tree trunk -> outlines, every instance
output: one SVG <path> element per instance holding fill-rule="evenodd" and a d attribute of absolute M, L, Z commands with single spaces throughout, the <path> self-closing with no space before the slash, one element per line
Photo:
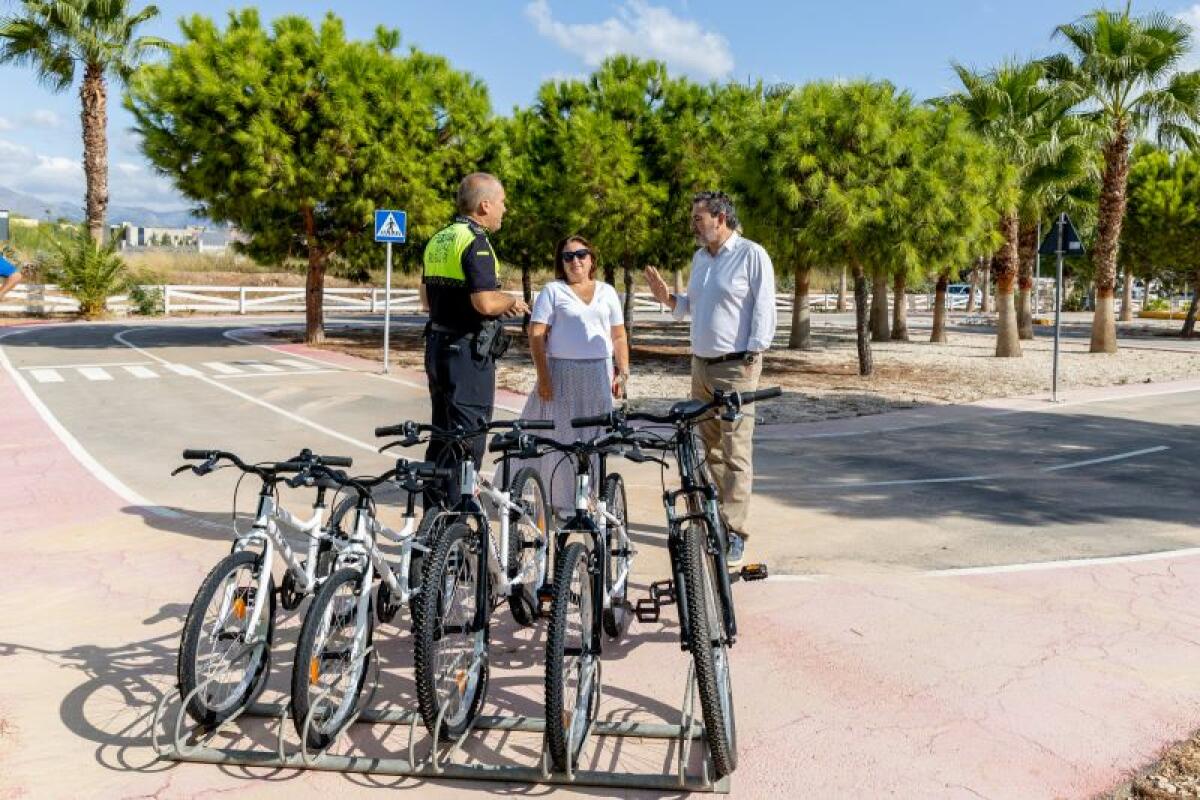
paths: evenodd
<path fill-rule="evenodd" d="M 305 242 L 308 253 L 308 266 L 306 278 L 305 301 L 306 322 L 305 343 L 311 345 L 317 345 L 324 342 L 323 318 L 323 284 L 326 265 L 325 256 L 317 244 L 315 222 L 312 208 L 305 206 L 302 210 L 306 234 Z"/>
<path fill-rule="evenodd" d="M 998 357 L 1018 357 L 1022 355 L 1017 326 L 1017 320 L 1014 294 L 1019 266 L 1018 246 L 1020 233 L 1018 215 L 1014 212 L 1006 213 L 1001 222 L 1004 242 L 992 261 L 996 270 L 997 294 L 997 338 L 995 354 Z"/>
<path fill-rule="evenodd" d="M 891 330 L 891 340 L 908 341 L 907 316 L 906 274 L 902 272 L 893 277 L 893 318 Z"/>
<path fill-rule="evenodd" d="M 789 349 L 807 350 L 811 348 L 811 314 L 809 296 L 811 269 L 798 263 L 794 269 L 794 285 L 793 308 L 789 341 L 788 345 Z"/>
<path fill-rule="evenodd" d="M 980 308 L 980 313 L 989 313 L 991 309 L 991 290 L 993 273 L 996 268 L 994 256 L 992 260 L 985 260 L 982 281 L 982 286 Z"/>
<path fill-rule="evenodd" d="M 604 281 L 615 288 L 617 284 L 616 281 L 616 265 L 610 261 L 606 261 L 603 269 Z"/>
<path fill-rule="evenodd" d="M 634 296 L 633 265 L 631 262 L 626 262 L 624 269 L 624 322 L 629 343 L 632 345 L 633 329 Z"/>
<path fill-rule="evenodd" d="M 977 266 L 971 270 L 969 281 L 969 291 L 966 309 L 966 313 L 973 313 L 976 309 L 976 294 L 979 284 L 980 270 L 978 265 L 981 260 L 977 259 Z"/>
<path fill-rule="evenodd" d="M 1130 264 L 1126 263 L 1124 266 L 1124 281 L 1122 303 L 1120 312 L 1119 321 L 1126 322 L 1132 321 L 1133 317 L 1132 311 L 1134 278 Z"/>
<path fill-rule="evenodd" d="M 683 294 L 685 289 L 683 278 L 683 269 L 675 269 L 673 281 L 674 289 L 674 293 L 677 295 Z"/>
<path fill-rule="evenodd" d="M 854 284 L 856 324 L 856 336 L 860 376 L 870 376 L 873 372 L 873 363 L 868 332 L 868 301 L 867 280 L 862 265 L 855 259 L 851 260 L 854 279 Z"/>
<path fill-rule="evenodd" d="M 1032 301 L 1032 291 L 1034 283 L 1033 273 L 1037 254 L 1038 241 L 1037 236 L 1038 230 L 1036 224 L 1026 225 L 1019 230 L 1019 255 L 1018 294 L 1016 304 L 1016 314 L 1019 340 L 1034 340 Z"/>
<path fill-rule="evenodd" d="M 946 297 L 949 280 L 948 271 L 942 271 L 937 278 L 932 332 L 930 339 L 931 343 L 947 343 L 946 324 Z"/>
<path fill-rule="evenodd" d="M 83 164 L 85 180 L 85 218 L 89 233 L 96 242 L 102 244 L 105 239 L 105 222 L 109 199 L 108 195 L 106 82 L 102 65 L 88 63 L 85 67 L 83 80 L 80 88 L 82 137 L 83 141 Z"/>
<path fill-rule="evenodd" d="M 1117 347 L 1114 310 L 1115 300 L 1114 293 L 1119 242 L 1126 205 L 1126 193 L 1129 164 L 1128 158 L 1129 140 L 1126 130 L 1119 126 L 1112 141 L 1104 149 L 1104 166 L 1097 224 L 1097 234 L 1093 254 L 1094 276 L 1096 290 L 1095 309 L 1091 333 L 1090 352 L 1116 353 Z"/>
<path fill-rule="evenodd" d="M 873 285 L 870 309 L 870 322 L 872 341 L 888 341 L 890 337 L 887 302 L 887 276 L 883 274 L 877 274 L 872 279 Z"/>
<path fill-rule="evenodd" d="M 1193 295 L 1186 315 L 1181 333 L 1181 337 L 1186 339 L 1190 338 L 1194 335 L 1194 331 L 1197 312 L 1198 302 L 1200 302 L 1200 269 L 1193 274 Z"/>
<path fill-rule="evenodd" d="M 836 310 L 839 312 L 845 312 L 847 309 L 847 269 L 843 264 L 840 274 Z"/>

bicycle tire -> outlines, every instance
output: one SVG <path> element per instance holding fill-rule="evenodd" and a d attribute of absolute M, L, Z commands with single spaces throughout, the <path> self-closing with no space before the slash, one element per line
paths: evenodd
<path fill-rule="evenodd" d="M 438 735 L 445 742 L 463 734 L 476 717 L 486 695 L 488 683 L 487 624 L 480 630 L 472 630 L 478 595 L 477 580 L 487 581 L 487 574 L 478 575 L 478 549 L 481 545 L 481 534 L 460 520 L 441 530 L 426 561 L 414 624 L 414 668 L 419 712 L 431 736 L 436 731 L 443 698 L 448 704 L 454 697 L 444 697 L 439 687 L 457 689 L 457 698 L 452 712 L 442 720 Z M 457 634 L 462 651 L 447 664 L 439 646 L 447 637 L 446 614 L 455 607 L 451 635 Z M 478 673 L 458 667 L 447 685 L 447 672 L 467 657 L 481 649 Z M 486 616 L 491 610 L 490 597 L 485 596 L 482 613 Z"/>
<path fill-rule="evenodd" d="M 556 566 L 553 598 L 546 648 L 545 697 L 545 731 L 552 769 L 560 773 L 575 767 L 587 735 L 597 715 L 599 694 L 597 681 L 598 655 L 590 650 L 596 621 L 593 617 L 593 587 L 588 550 L 581 542 L 572 542 L 559 556 Z M 571 665 L 567 661 L 577 651 L 577 660 Z M 578 619 L 577 629 L 573 629 L 572 616 Z"/>
<path fill-rule="evenodd" d="M 507 597 L 509 607 L 515 622 L 524 627 L 529 627 L 536 623 L 537 611 L 536 589 L 545 583 L 549 554 L 548 511 L 544 484 L 540 475 L 533 467 L 526 466 L 517 471 L 508 486 L 513 503 L 522 500 L 532 503 L 532 516 L 538 527 L 536 533 L 514 523 L 510 525 L 508 548 L 508 578 L 514 578 L 525 568 L 527 560 L 524 556 L 528 553 L 530 558 L 538 558 L 535 550 L 523 547 L 527 537 L 540 536 L 546 549 L 540 569 L 535 567 L 535 572 L 530 582 L 514 585 Z"/>
<path fill-rule="evenodd" d="M 227 555 L 212 568 L 197 591 L 184 622 L 177 659 L 177 679 L 182 698 L 187 698 L 202 683 L 223 667 L 215 659 L 210 661 L 207 670 L 200 668 L 199 659 L 204 655 L 201 642 L 205 634 L 209 607 L 220 589 L 230 577 L 248 569 L 252 581 L 251 585 L 234 587 L 229 609 L 225 613 L 244 619 L 260 587 L 263 570 L 260 564 L 261 554 L 244 550 Z M 226 700 L 215 704 L 210 702 L 213 692 L 204 690 L 195 693 L 187 703 L 187 713 L 197 724 L 208 727 L 217 725 L 254 701 L 264 688 L 270 673 L 271 649 L 275 627 L 276 600 L 273 580 L 267 571 L 268 605 L 265 609 L 265 646 L 247 652 L 248 661 L 244 676 L 235 683 Z M 215 641 L 228 640 L 232 633 L 233 647 L 246 640 L 246 631 L 223 631 L 225 623 L 221 622 Z"/>
<path fill-rule="evenodd" d="M 346 685 L 334 713 L 319 721 L 316 714 L 307 731 L 306 747 L 320 751 L 331 744 L 345 722 L 355 711 L 365 682 L 371 656 L 356 660 L 353 643 L 358 637 L 357 614 L 362 574 L 355 569 L 344 568 L 331 575 L 314 596 L 302 625 L 297 645 L 292 676 L 290 710 L 293 723 L 299 735 L 305 737 L 305 722 L 313 708 L 313 702 L 334 683 L 330 682 L 321 683 L 320 678 L 335 676 L 336 672 L 325 668 L 331 653 L 342 658 L 337 664 L 342 667 Z M 328 650 L 334 631 L 350 633 L 349 652 Z M 366 614 L 366 628 L 363 652 L 372 645 L 374 616 L 369 607 Z M 337 600 L 349 600 L 337 606 Z"/>
<path fill-rule="evenodd" d="M 716 584 L 716 570 L 719 566 L 716 556 L 710 552 L 707 525 L 691 522 L 683 530 L 683 575 L 689 625 L 688 646 L 693 658 L 703 720 L 716 779 L 731 774 L 737 766 L 736 735 L 728 650 Z"/>
<path fill-rule="evenodd" d="M 632 610 L 628 601 L 629 581 L 632 576 L 627 575 L 622 591 L 612 598 L 609 607 L 605 608 L 602 617 L 603 629 L 610 638 L 618 639 L 624 635 L 631 621 Z M 605 483 L 603 496 L 609 512 L 619 519 L 628 531 L 628 506 L 624 482 L 620 475 L 613 473 L 608 476 Z M 617 575 L 631 560 L 629 555 L 614 555 L 612 551 L 617 543 L 607 539 L 605 545 L 607 552 L 607 567 L 605 575 L 606 591 L 610 591 Z"/>

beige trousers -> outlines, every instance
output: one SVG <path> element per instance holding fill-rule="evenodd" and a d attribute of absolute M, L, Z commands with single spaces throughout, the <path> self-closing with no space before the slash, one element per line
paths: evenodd
<path fill-rule="evenodd" d="M 702 422 L 699 428 L 704 450 L 703 454 L 717 488 L 728 527 L 748 539 L 747 522 L 753 480 L 752 441 L 755 420 L 751 408 L 737 422 L 729 423 L 718 418 Z M 751 364 L 738 360 L 709 365 L 696 356 L 692 360 L 692 398 L 700 400 L 712 400 L 714 390 L 737 391 L 755 391 L 758 387 L 763 361 L 759 354 Z"/>

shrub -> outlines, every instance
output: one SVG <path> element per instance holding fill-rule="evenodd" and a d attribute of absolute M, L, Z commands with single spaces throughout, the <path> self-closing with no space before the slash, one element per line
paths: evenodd
<path fill-rule="evenodd" d="M 56 243 L 56 252 L 50 261 L 49 277 L 65 292 L 79 301 L 81 317 L 90 318 L 104 315 L 108 297 L 117 293 L 126 286 L 126 267 L 112 244 L 99 246 L 89 235 L 86 228 L 81 227 L 75 234 L 62 242 Z"/>
<path fill-rule="evenodd" d="M 150 286 L 137 283 L 129 285 L 128 295 L 135 314 L 146 316 L 157 316 L 164 313 L 165 307 L 163 292 L 160 286 Z"/>

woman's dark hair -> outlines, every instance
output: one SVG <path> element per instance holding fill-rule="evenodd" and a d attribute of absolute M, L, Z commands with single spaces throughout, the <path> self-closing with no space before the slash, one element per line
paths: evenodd
<path fill-rule="evenodd" d="M 567 283 L 566 274 L 562 259 L 563 254 L 569 242 L 578 242 L 591 253 L 591 268 L 589 272 L 589 279 L 594 278 L 599 262 L 598 254 L 596 250 L 588 240 L 581 236 L 571 235 L 559 241 L 556 246 L 554 257 L 555 278 Z"/>

